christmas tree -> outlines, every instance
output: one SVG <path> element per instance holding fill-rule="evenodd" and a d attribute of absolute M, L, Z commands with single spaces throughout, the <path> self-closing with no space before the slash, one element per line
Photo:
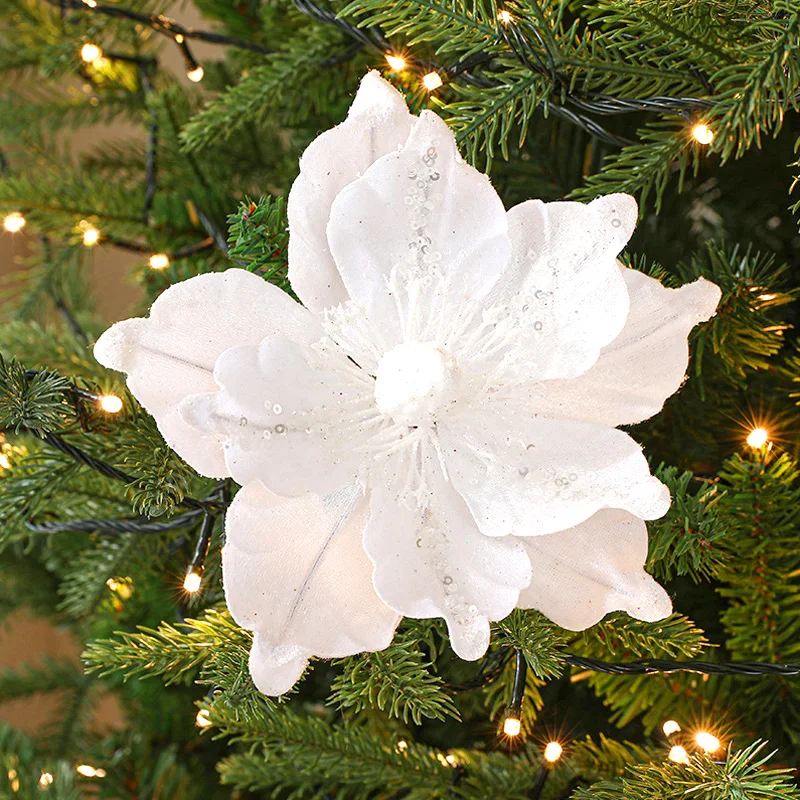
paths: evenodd
<path fill-rule="evenodd" d="M 800 131 L 800 7 L 787 0 L 587 0 L 319 0 L 200 1 L 173 10 L 148 0 L 6 0 L 0 12 L 0 67 L 6 76 L 0 130 L 0 206 L 3 250 L 23 238 L 30 253 L 4 281 L 0 333 L 0 614 L 23 609 L 70 630 L 83 644 L 83 667 L 63 659 L 21 664 L 0 672 L 0 704 L 44 693 L 58 709 L 54 724 L 32 735 L 0 723 L 0 796 L 71 798 L 573 798 L 577 800 L 800 798 L 800 505 L 798 347 L 793 328 L 800 282 L 793 185 Z M 202 401 L 168 422 L 176 398 L 194 394 L 180 369 L 160 373 L 132 363 L 140 319 L 94 345 L 113 320 L 151 313 L 149 347 L 172 324 L 195 344 L 225 336 L 285 303 L 320 359 L 333 347 L 305 318 L 352 337 L 345 365 L 416 442 L 423 427 L 396 398 L 426 369 L 441 371 L 435 402 L 449 402 L 450 361 L 421 347 L 368 369 L 354 309 L 311 291 L 330 254 L 358 261 L 362 236 L 338 236 L 333 220 L 353 226 L 380 212 L 379 169 L 403 162 L 425 125 L 440 144 L 423 152 L 424 176 L 403 172 L 412 220 L 451 214 L 459 248 L 494 191 L 508 210 L 534 198 L 588 205 L 518 206 L 544 214 L 549 237 L 561 212 L 564 253 L 587 246 L 587 270 L 572 285 L 571 315 L 616 302 L 612 284 L 599 286 L 600 261 L 625 294 L 660 281 L 665 296 L 688 298 L 713 283 L 722 291 L 717 309 L 693 307 L 686 378 L 683 361 L 655 348 L 636 385 L 642 396 L 680 364 L 666 402 L 627 420 L 603 411 L 638 442 L 672 503 L 656 511 L 602 501 L 571 522 L 524 518 L 549 540 L 605 509 L 647 526 L 647 562 L 632 566 L 653 602 L 650 612 L 621 600 L 585 624 L 515 600 L 544 562 L 531 554 L 524 581 L 490 570 L 490 597 L 516 593 L 509 610 L 487 613 L 485 648 L 453 633 L 480 611 L 453 606 L 453 578 L 444 574 L 442 607 L 397 608 L 368 535 L 364 543 L 391 641 L 370 639 L 371 607 L 352 608 L 356 580 L 328 570 L 312 617 L 324 621 L 338 594 L 351 594 L 348 635 L 370 641 L 335 653 L 289 643 L 261 658 L 258 597 L 287 588 L 303 555 L 297 529 L 256 516 L 257 534 L 287 541 L 265 567 L 235 527 L 249 513 L 244 496 L 277 503 L 258 478 L 267 467 L 291 489 L 310 478 L 281 441 L 289 408 L 276 394 L 265 410 L 276 419 L 245 447 L 253 419 L 238 412 L 221 428 Z M 536 343 L 555 370 L 586 349 L 589 369 L 620 333 L 588 325 L 555 351 L 521 301 L 513 337 L 499 342 L 505 321 L 480 308 L 473 316 L 490 367 L 512 360 L 511 339 Z M 111 320 L 96 309 L 93 264 L 100 250 L 128 260 L 139 300 Z M 410 284 L 388 273 L 372 288 L 353 269 L 340 291 L 367 304 L 385 285 L 400 310 L 412 308 Z M 480 508 L 452 523 L 453 531 L 510 515 L 511 489 L 496 480 Z M 123 120 L 127 133 L 74 156 L 65 136 L 110 120 Z M 369 137 L 370 103 L 392 108 L 391 142 L 359 167 Z M 302 216 L 325 202 L 329 242 L 316 251 L 304 238 Z M 125 725 L 110 732 L 92 724 L 93 707 L 111 693 L 121 706 Z M 224 344 L 226 362 L 244 384 L 261 379 L 239 347 L 257 338 Z M 312 175 L 316 161 L 352 173 L 327 199 Z M 602 586 L 603 559 L 574 551 L 574 573 Z M 557 572 L 548 594 L 585 615 L 586 603 Z M 509 256 L 493 238 L 477 259 L 476 282 Z M 446 207 L 428 200 L 434 184 L 462 187 L 451 174 L 473 182 Z M 299 533 L 309 537 L 335 504 L 330 494 L 313 506 Z M 389 514 L 394 543 L 417 535 L 400 505 Z M 638 225 L 623 252 L 608 250 L 637 211 L 620 193 L 638 200 Z M 222 473 L 201 463 L 208 440 L 227 448 Z M 220 355 L 216 401 L 238 408 Z M 451 452 L 437 456 L 458 491 L 464 480 Z M 474 566 L 467 544 L 443 556 L 441 541 L 430 552 Z M 373 249 L 393 247 L 393 222 L 382 222 Z M 295 357 L 288 344 L 267 353 L 278 371 Z M 421 263 L 436 263 L 425 236 L 412 243 Z M 447 124 L 466 163 L 446 160 Z M 532 380 L 531 408 L 557 390 Z M 330 418 L 330 434 L 345 451 L 351 434 Z M 388 338 L 392 305 L 372 310 Z M 399 556 L 395 583 L 401 595 L 410 582 Z M 636 561 L 635 548 L 615 532 L 612 544 Z M 534 460 L 513 471 L 531 484 Z M 251 465 L 269 438 L 269 464 Z M 249 596 L 234 585 L 250 569 Z M 588 392 L 588 406 L 611 401 Z"/>

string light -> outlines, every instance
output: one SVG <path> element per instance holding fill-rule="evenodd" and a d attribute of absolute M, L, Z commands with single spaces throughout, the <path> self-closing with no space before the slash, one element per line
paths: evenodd
<path fill-rule="evenodd" d="M 521 719 L 517 717 L 509 716 L 504 720 L 503 732 L 506 736 L 515 737 L 519 735 L 521 731 Z"/>
<path fill-rule="evenodd" d="M 54 777 L 51 773 L 47 772 L 43 772 L 40 776 L 38 782 L 39 787 L 43 789 L 47 789 L 54 781 Z"/>
<path fill-rule="evenodd" d="M 430 92 L 434 91 L 443 85 L 442 77 L 436 72 L 434 71 L 429 73 L 422 77 L 422 82 L 425 88 Z"/>
<path fill-rule="evenodd" d="M 14 233 L 18 232 L 25 226 L 26 221 L 23 215 L 19 212 L 15 211 L 5 216 L 3 223 L 4 229 L 9 232 Z"/>
<path fill-rule="evenodd" d="M 85 777 L 91 777 L 102 778 L 106 776 L 106 771 L 86 764 L 81 764 L 76 767 L 76 772 L 77 772 Z"/>
<path fill-rule="evenodd" d="M 7 457 L 4 454 L 0 453 L 0 466 L 3 470 L 7 470 L 11 468 L 11 464 Z"/>
<path fill-rule="evenodd" d="M 712 734 L 706 731 L 698 731 L 694 737 L 694 741 L 701 749 L 707 753 L 713 753 L 720 749 L 721 744 L 718 738 Z"/>
<path fill-rule="evenodd" d="M 561 744 L 555 741 L 551 741 L 546 746 L 544 750 L 544 757 L 547 762 L 554 763 L 560 759 L 563 752 L 563 748 Z"/>
<path fill-rule="evenodd" d="M 404 740 L 399 740 L 396 744 L 395 748 L 396 752 L 401 753 L 407 751 L 408 747 L 408 743 Z"/>
<path fill-rule="evenodd" d="M 697 142 L 704 145 L 711 143 L 714 137 L 713 131 L 704 123 L 699 123 L 692 127 L 692 136 Z"/>
<path fill-rule="evenodd" d="M 150 268 L 157 270 L 163 269 L 169 266 L 170 261 L 168 255 L 163 253 L 155 253 L 150 256 L 149 263 Z"/>
<path fill-rule="evenodd" d="M 123 407 L 123 401 L 117 395 L 101 395 L 98 400 L 99 407 L 106 413 L 115 414 L 120 412 Z"/>
<path fill-rule="evenodd" d="M 449 766 L 454 767 L 458 766 L 457 765 L 457 761 L 456 759 L 453 755 L 449 754 L 445 757 L 445 761 Z"/>
<path fill-rule="evenodd" d="M 747 444 L 754 449 L 759 449 L 767 443 L 769 438 L 768 431 L 760 426 L 751 431 L 747 437 Z"/>
<path fill-rule="evenodd" d="M 17 794 L 20 788 L 20 783 L 18 777 L 17 771 L 14 769 L 10 769 L 7 774 L 9 782 L 10 782 L 12 791 Z"/>
<path fill-rule="evenodd" d="M 505 10 L 501 10 L 498 14 L 498 18 L 502 23 L 507 25 L 511 23 L 513 19 L 512 15 L 509 11 Z"/>
<path fill-rule="evenodd" d="M 662 728 L 663 733 L 668 737 L 672 735 L 681 731 L 681 726 L 677 721 L 673 720 L 668 720 L 663 723 Z"/>
<path fill-rule="evenodd" d="M 98 59 L 102 56 L 102 51 L 100 47 L 92 43 L 85 43 L 82 47 L 80 53 L 81 58 L 84 62 L 91 63 Z"/>
<path fill-rule="evenodd" d="M 197 713 L 195 720 L 196 726 L 202 729 L 211 726 L 212 724 L 210 717 L 209 711 L 205 709 L 200 709 Z"/>
<path fill-rule="evenodd" d="M 83 3 L 90 8 L 94 8 L 98 5 L 97 4 L 96 0 L 82 0 Z"/>
<path fill-rule="evenodd" d="M 82 224 L 83 230 L 82 238 L 84 246 L 89 247 L 93 247 L 99 242 L 100 236 L 100 232 L 90 224 L 85 222 Z"/>
<path fill-rule="evenodd" d="M 191 69 L 187 70 L 187 76 L 189 80 L 193 82 L 198 83 L 203 79 L 204 75 L 204 71 L 203 67 L 199 65 Z"/>
<path fill-rule="evenodd" d="M 388 64 L 391 69 L 398 72 L 403 71 L 406 67 L 406 61 L 402 56 L 394 54 L 387 54 L 385 57 Z"/>
<path fill-rule="evenodd" d="M 186 592 L 192 594 L 196 593 L 199 591 L 202 581 L 202 572 L 197 568 L 190 566 L 184 578 L 183 587 Z"/>
<path fill-rule="evenodd" d="M 175 42 L 180 45 L 184 43 L 185 39 L 185 37 L 181 34 L 176 34 L 174 38 Z"/>
<path fill-rule="evenodd" d="M 668 759 L 676 763 L 683 764 L 689 763 L 689 756 L 685 748 L 679 745 L 676 745 L 671 748 L 669 752 Z"/>

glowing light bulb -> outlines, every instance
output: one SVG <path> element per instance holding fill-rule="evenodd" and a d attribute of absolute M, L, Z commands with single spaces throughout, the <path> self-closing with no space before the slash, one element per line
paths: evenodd
<path fill-rule="evenodd" d="M 43 772 L 40 776 L 38 782 L 39 788 L 45 789 L 49 787 L 54 781 L 54 777 L 51 773 L 47 772 Z"/>
<path fill-rule="evenodd" d="M 513 19 L 512 15 L 509 11 L 505 10 L 501 10 L 498 14 L 498 18 L 502 23 L 507 25 L 511 23 Z"/>
<path fill-rule="evenodd" d="M 23 215 L 19 212 L 13 212 L 4 217 L 3 223 L 4 229 L 9 232 L 14 233 L 18 232 L 25 226 L 26 221 Z"/>
<path fill-rule="evenodd" d="M 445 759 L 445 761 L 448 765 L 453 767 L 457 766 L 457 762 L 456 758 L 452 755 L 447 755 Z"/>
<path fill-rule="evenodd" d="M 504 722 L 503 733 L 508 736 L 513 737 L 518 736 L 521 731 L 521 720 L 514 717 L 507 717 Z"/>
<path fill-rule="evenodd" d="M 754 449 L 758 449 L 764 446 L 767 442 L 769 437 L 766 429 L 758 427 L 751 431 L 747 437 L 747 444 Z"/>
<path fill-rule="evenodd" d="M 668 737 L 676 733 L 681 731 L 681 726 L 677 721 L 673 720 L 668 720 L 663 723 L 662 728 L 664 734 Z"/>
<path fill-rule="evenodd" d="M 200 588 L 202 580 L 202 576 L 200 572 L 195 571 L 194 568 L 190 568 L 184 579 L 183 587 L 186 592 L 192 594 L 197 592 Z"/>
<path fill-rule="evenodd" d="M 195 720 L 196 726 L 200 728 L 206 728 L 212 725 L 210 718 L 209 711 L 205 709 L 200 709 L 197 713 Z"/>
<path fill-rule="evenodd" d="M 546 745 L 544 752 L 544 759 L 550 763 L 554 763 L 559 760 L 563 752 L 562 746 L 558 742 L 552 741 Z"/>
<path fill-rule="evenodd" d="M 168 255 L 163 253 L 154 253 L 149 260 L 149 264 L 150 268 L 157 270 L 163 269 L 169 266 L 170 261 Z"/>
<path fill-rule="evenodd" d="M 87 6 L 91 8 L 96 8 L 97 4 L 96 0 L 82 0 L 83 3 Z"/>
<path fill-rule="evenodd" d="M 185 39 L 183 35 L 181 34 L 176 34 L 174 38 L 176 43 L 178 44 L 182 44 L 183 43 Z"/>
<path fill-rule="evenodd" d="M 399 740 L 396 744 L 396 751 L 399 753 L 405 752 L 408 748 L 408 743 L 404 740 Z"/>
<path fill-rule="evenodd" d="M 0 454 L 0 468 L 6 470 L 11 468 L 11 464 L 7 457 L 4 454 Z"/>
<path fill-rule="evenodd" d="M 444 85 L 441 76 L 437 72 L 433 71 L 423 76 L 422 81 L 425 88 L 430 92 L 431 92 Z"/>
<path fill-rule="evenodd" d="M 679 745 L 676 745 L 671 748 L 669 752 L 668 759 L 676 763 L 683 764 L 689 763 L 689 756 L 685 748 Z"/>
<path fill-rule="evenodd" d="M 100 47 L 92 43 L 85 43 L 82 47 L 80 53 L 81 58 L 84 62 L 91 63 L 102 56 L 102 51 Z"/>
<path fill-rule="evenodd" d="M 386 54 L 386 60 L 390 68 L 395 71 L 400 72 L 406 68 L 406 63 L 405 59 L 401 56 L 394 54 Z"/>
<path fill-rule="evenodd" d="M 710 144 L 714 137 L 714 133 L 705 123 L 697 123 L 692 129 L 692 136 L 699 144 Z"/>
<path fill-rule="evenodd" d="M 199 83 L 203 79 L 204 75 L 204 71 L 203 67 L 198 65 L 194 68 L 187 71 L 187 76 L 191 82 Z"/>
<path fill-rule="evenodd" d="M 115 414 L 121 411 L 123 407 L 123 401 L 118 397 L 114 395 L 103 395 L 99 398 L 98 403 L 99 407 L 106 413 Z"/>
<path fill-rule="evenodd" d="M 102 769 L 100 770 L 96 769 L 92 766 L 87 764 L 83 764 L 76 766 L 76 772 L 77 772 L 85 777 L 104 777 L 106 773 Z"/>
<path fill-rule="evenodd" d="M 721 744 L 718 738 L 712 734 L 706 731 L 698 731 L 694 737 L 694 741 L 701 749 L 707 753 L 713 753 L 720 749 Z"/>
<path fill-rule="evenodd" d="M 94 247 L 99 241 L 100 237 L 100 233 L 97 229 L 90 225 L 84 228 L 82 239 L 83 239 L 83 244 L 88 247 Z"/>

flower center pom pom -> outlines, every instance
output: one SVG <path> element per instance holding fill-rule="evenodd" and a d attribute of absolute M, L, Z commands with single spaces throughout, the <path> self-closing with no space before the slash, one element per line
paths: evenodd
<path fill-rule="evenodd" d="M 396 346 L 383 355 L 378 366 L 375 387 L 375 401 L 380 412 L 389 416 L 397 423 L 415 427 L 435 422 L 440 413 L 456 401 L 456 364 L 452 354 L 432 343 L 408 342 Z"/>

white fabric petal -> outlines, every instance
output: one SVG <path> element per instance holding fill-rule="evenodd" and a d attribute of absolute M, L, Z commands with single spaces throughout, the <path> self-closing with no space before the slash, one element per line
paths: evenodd
<path fill-rule="evenodd" d="M 188 397 L 181 403 L 180 412 L 187 423 L 198 430 L 218 436 L 223 440 L 224 455 L 229 473 L 242 486 L 258 480 L 281 496 L 296 496 L 311 491 L 324 494 L 352 481 L 361 459 L 353 446 L 364 422 L 360 421 L 347 429 L 348 407 L 359 407 L 360 392 L 358 386 L 343 380 L 341 375 L 331 369 L 313 369 L 308 362 L 309 350 L 285 339 L 269 338 L 257 346 L 251 345 L 230 348 L 219 357 L 213 375 L 221 391 Z M 346 361 L 354 376 L 361 370 Z"/>
<path fill-rule="evenodd" d="M 536 608 L 557 624 L 569 630 L 583 630 L 597 623 L 608 613 L 621 610 L 641 620 L 654 622 L 669 616 L 672 610 L 671 601 L 665 590 L 642 569 L 647 557 L 648 541 L 646 524 L 638 517 L 618 509 L 601 510 L 578 526 L 549 535 L 521 539 L 533 566 L 533 576 L 529 586 L 520 593 L 519 608 Z"/>
<path fill-rule="evenodd" d="M 464 502 L 452 488 L 444 484 L 435 493 L 432 510 L 413 511 L 397 503 L 393 495 L 379 488 L 372 492 L 370 519 L 364 534 L 364 547 L 375 565 L 374 582 L 377 593 L 386 604 L 405 616 L 420 618 L 443 617 L 447 623 L 452 647 L 455 653 L 466 660 L 476 660 L 486 652 L 490 637 L 489 621 L 502 619 L 516 606 L 520 590 L 528 584 L 531 576 L 530 563 L 522 547 L 513 538 L 493 539 L 482 535 L 477 529 Z"/>
<path fill-rule="evenodd" d="M 264 337 L 283 335 L 301 342 L 314 341 L 322 336 L 320 326 L 311 314 L 282 291 L 255 275 L 243 270 L 231 269 L 221 273 L 203 274 L 168 288 L 153 304 L 149 317 L 125 320 L 109 328 L 95 344 L 94 355 L 103 366 L 128 373 L 127 386 L 141 404 L 153 415 L 166 442 L 199 473 L 211 477 L 224 477 L 229 474 L 223 458 L 221 437 L 215 434 L 201 435 L 178 415 L 178 405 L 188 395 L 216 390 L 212 372 L 218 356 L 232 345 L 260 342 Z"/>
<path fill-rule="evenodd" d="M 439 426 L 441 446 L 448 472 L 455 488 L 465 499 L 482 533 L 492 536 L 518 535 L 529 536 L 553 533 L 578 524 L 602 508 L 622 508 L 644 519 L 659 518 L 669 509 L 670 497 L 667 488 L 650 474 L 648 464 L 639 445 L 622 431 L 588 422 L 537 418 L 527 420 L 502 417 L 490 407 L 464 418 L 451 420 Z"/>
<path fill-rule="evenodd" d="M 306 661 L 312 656 L 330 658 L 383 649 L 390 644 L 399 616 L 379 600 L 371 582 L 372 566 L 362 547 L 362 536 L 367 521 L 368 503 L 359 486 L 348 486 L 324 497 L 311 494 L 286 500 L 275 495 L 258 482 L 243 488 L 236 496 L 226 515 L 226 544 L 223 550 L 223 578 L 227 604 L 238 625 L 256 632 L 251 658 L 251 673 L 262 692 L 279 694 L 287 690 L 300 674 Z"/>
<path fill-rule="evenodd" d="M 689 359 L 688 334 L 695 325 L 710 318 L 714 313 L 721 296 L 720 288 L 703 278 L 677 289 L 664 288 L 660 282 L 638 271 L 623 268 L 622 272 L 630 295 L 631 309 L 622 333 L 602 350 L 596 364 L 587 372 L 572 380 L 547 381 L 535 387 L 532 405 L 541 414 L 594 421 L 613 426 L 633 424 L 649 418 L 660 411 L 666 399 L 677 391 L 684 379 Z"/>
<path fill-rule="evenodd" d="M 364 77 L 345 121 L 317 137 L 306 149 L 300 161 L 300 172 L 290 191 L 287 208 L 290 234 L 288 253 L 290 283 L 296 294 L 307 307 L 315 311 L 347 301 L 347 295 L 328 247 L 326 232 L 332 202 L 339 191 L 362 174 L 379 158 L 403 145 L 407 138 L 415 118 L 409 113 L 403 96 L 373 70 Z"/>
<path fill-rule="evenodd" d="M 512 251 L 509 265 L 488 300 L 494 303 L 510 303 L 519 315 L 521 344 L 525 347 L 526 377 L 535 380 L 572 377 L 586 371 L 597 359 L 601 348 L 615 339 L 623 328 L 629 309 L 628 292 L 617 265 L 616 257 L 632 235 L 637 219 L 637 204 L 628 194 L 614 194 L 595 199 L 592 203 L 526 201 L 508 211 L 508 222 Z"/>
<path fill-rule="evenodd" d="M 401 338 L 396 300 L 398 292 L 389 285 L 393 279 L 401 285 L 413 278 L 442 273 L 448 281 L 448 295 L 456 305 L 463 298 L 480 299 L 491 289 L 507 262 L 510 250 L 504 206 L 487 177 L 462 161 L 451 130 L 435 113 L 424 110 L 415 124 L 403 149 L 380 158 L 363 176 L 343 189 L 333 202 L 328 230 L 328 242 L 348 293 L 385 332 L 387 344 L 397 344 Z"/>

